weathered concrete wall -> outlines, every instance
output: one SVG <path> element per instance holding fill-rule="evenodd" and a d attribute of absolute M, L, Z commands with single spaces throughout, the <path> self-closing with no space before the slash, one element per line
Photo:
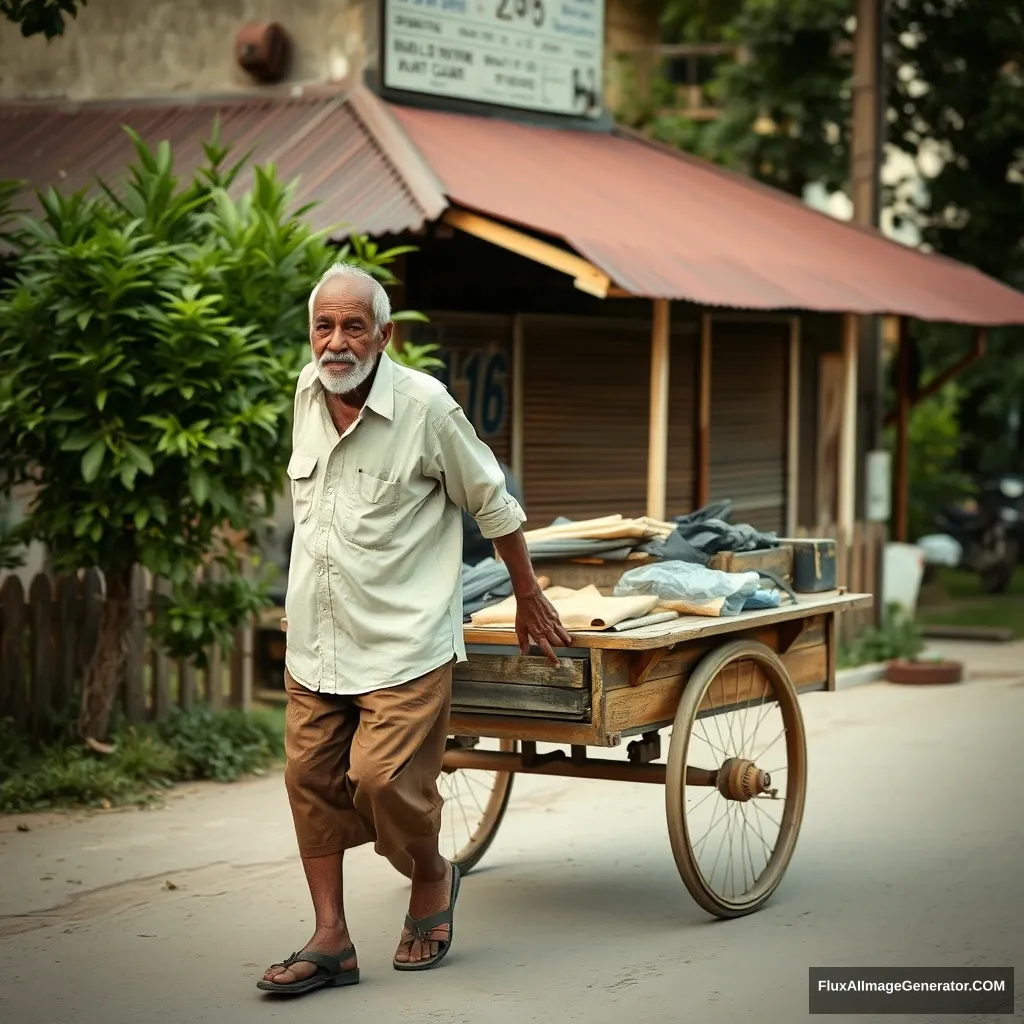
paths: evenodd
<path fill-rule="evenodd" d="M 92 0 L 68 25 L 64 36 L 49 43 L 40 38 L 22 39 L 17 27 L 0 18 L 0 99 L 52 99 L 90 100 L 174 94 L 199 94 L 251 89 L 255 84 L 238 65 L 233 55 L 236 32 L 247 22 L 272 20 L 281 23 L 292 38 L 293 52 L 288 83 L 323 83 L 360 75 L 376 58 L 378 0 Z M 658 42 L 658 19 L 650 7 L 631 0 L 606 0 L 606 90 L 609 107 L 616 109 L 626 86 L 618 54 Z"/>
<path fill-rule="evenodd" d="M 235 62 L 234 43 L 238 30 L 248 22 L 273 20 L 282 24 L 293 40 L 289 83 L 317 83 L 340 79 L 361 69 L 365 56 L 365 39 L 376 35 L 366 16 L 367 0 L 92 0 L 68 25 L 64 36 L 49 43 L 38 37 L 23 40 L 16 26 L 0 18 L 0 98 L 67 98 L 75 100 L 159 95 L 169 93 L 212 93 L 252 88 L 254 83 Z"/>

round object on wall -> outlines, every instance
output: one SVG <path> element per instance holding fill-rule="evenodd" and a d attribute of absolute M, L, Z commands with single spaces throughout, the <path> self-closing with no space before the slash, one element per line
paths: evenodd
<path fill-rule="evenodd" d="M 291 51 L 291 41 L 283 26 L 274 22 L 255 22 L 244 25 L 236 37 L 235 52 L 238 63 L 245 71 L 260 82 L 269 83 L 279 82 L 286 74 Z"/>

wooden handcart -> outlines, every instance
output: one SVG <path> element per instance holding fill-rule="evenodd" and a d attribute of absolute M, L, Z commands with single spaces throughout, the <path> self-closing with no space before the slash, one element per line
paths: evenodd
<path fill-rule="evenodd" d="M 836 593 L 807 596 L 795 604 L 723 618 L 686 617 L 628 632 L 586 632 L 573 635 L 574 647 L 560 651 L 557 668 L 540 656 L 520 656 L 513 631 L 464 627 L 469 660 L 455 668 L 450 734 L 440 784 L 445 803 L 441 851 L 467 872 L 477 865 L 495 838 L 510 799 L 516 773 L 663 784 L 669 836 L 678 871 L 693 898 L 709 914 L 728 919 L 758 910 L 778 886 L 794 852 L 804 808 L 807 777 L 806 740 L 798 693 L 835 688 L 836 618 L 844 610 L 870 603 L 871 596 Z M 627 758 L 591 756 L 587 748 L 617 748 L 627 739 Z M 671 729 L 666 759 L 661 761 L 663 729 Z M 407 874 L 410 865 L 396 858 L 395 866 Z"/>

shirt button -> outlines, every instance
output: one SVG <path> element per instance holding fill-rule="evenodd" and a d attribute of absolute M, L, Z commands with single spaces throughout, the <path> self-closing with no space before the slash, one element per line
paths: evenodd
<path fill-rule="evenodd" d="M 324 566 L 320 565 L 317 569 L 317 575 L 319 576 L 323 576 L 325 571 Z"/>
<path fill-rule="evenodd" d="M 336 490 L 332 487 L 326 489 L 326 494 L 329 496 L 333 496 Z"/>

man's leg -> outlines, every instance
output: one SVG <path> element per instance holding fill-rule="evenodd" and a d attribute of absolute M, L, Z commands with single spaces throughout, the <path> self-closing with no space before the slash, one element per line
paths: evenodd
<path fill-rule="evenodd" d="M 452 663 L 415 680 L 356 698 L 362 713 L 352 745 L 350 774 L 354 806 L 376 833 L 376 851 L 385 857 L 406 849 L 414 863 L 409 913 L 414 919 L 421 919 L 448 908 L 452 867 L 438 852 L 442 799 L 436 789 L 447 738 L 451 693 Z M 448 938 L 448 925 L 432 931 L 429 942 L 421 942 L 404 932 L 396 958 L 400 962 L 417 962 L 437 953 L 437 940 Z"/>
<path fill-rule="evenodd" d="M 421 920 L 448 908 L 450 898 L 452 865 L 438 852 L 438 841 L 436 835 L 429 838 L 412 842 L 406 848 L 414 860 L 409 915 L 415 920 Z M 430 931 L 428 940 L 424 941 L 414 937 L 405 928 L 394 959 L 400 963 L 415 963 L 435 956 L 438 951 L 438 940 L 448 940 L 449 926 L 445 924 Z"/>
<path fill-rule="evenodd" d="M 350 701 L 312 693 L 286 675 L 286 686 L 289 696 L 286 723 L 286 784 L 300 853 L 315 914 L 315 933 L 302 949 L 335 955 L 352 944 L 343 909 L 343 851 L 371 840 L 372 835 L 352 807 L 351 796 L 344 782 L 349 763 L 351 745 L 360 712 Z M 263 977 L 285 986 L 311 976 L 317 969 L 313 963 L 299 962 L 288 968 L 272 966 Z M 355 968 L 355 958 L 342 963 L 342 969 Z"/>
<path fill-rule="evenodd" d="M 352 945 L 345 917 L 343 902 L 343 852 L 320 857 L 301 858 L 315 913 L 315 928 L 312 938 L 302 947 L 303 951 L 314 951 L 334 955 Z M 302 960 L 288 968 L 279 965 L 267 969 L 264 979 L 286 985 L 305 979 L 316 972 L 316 965 Z M 357 959 L 353 957 L 341 964 L 343 971 L 357 967 Z"/>

